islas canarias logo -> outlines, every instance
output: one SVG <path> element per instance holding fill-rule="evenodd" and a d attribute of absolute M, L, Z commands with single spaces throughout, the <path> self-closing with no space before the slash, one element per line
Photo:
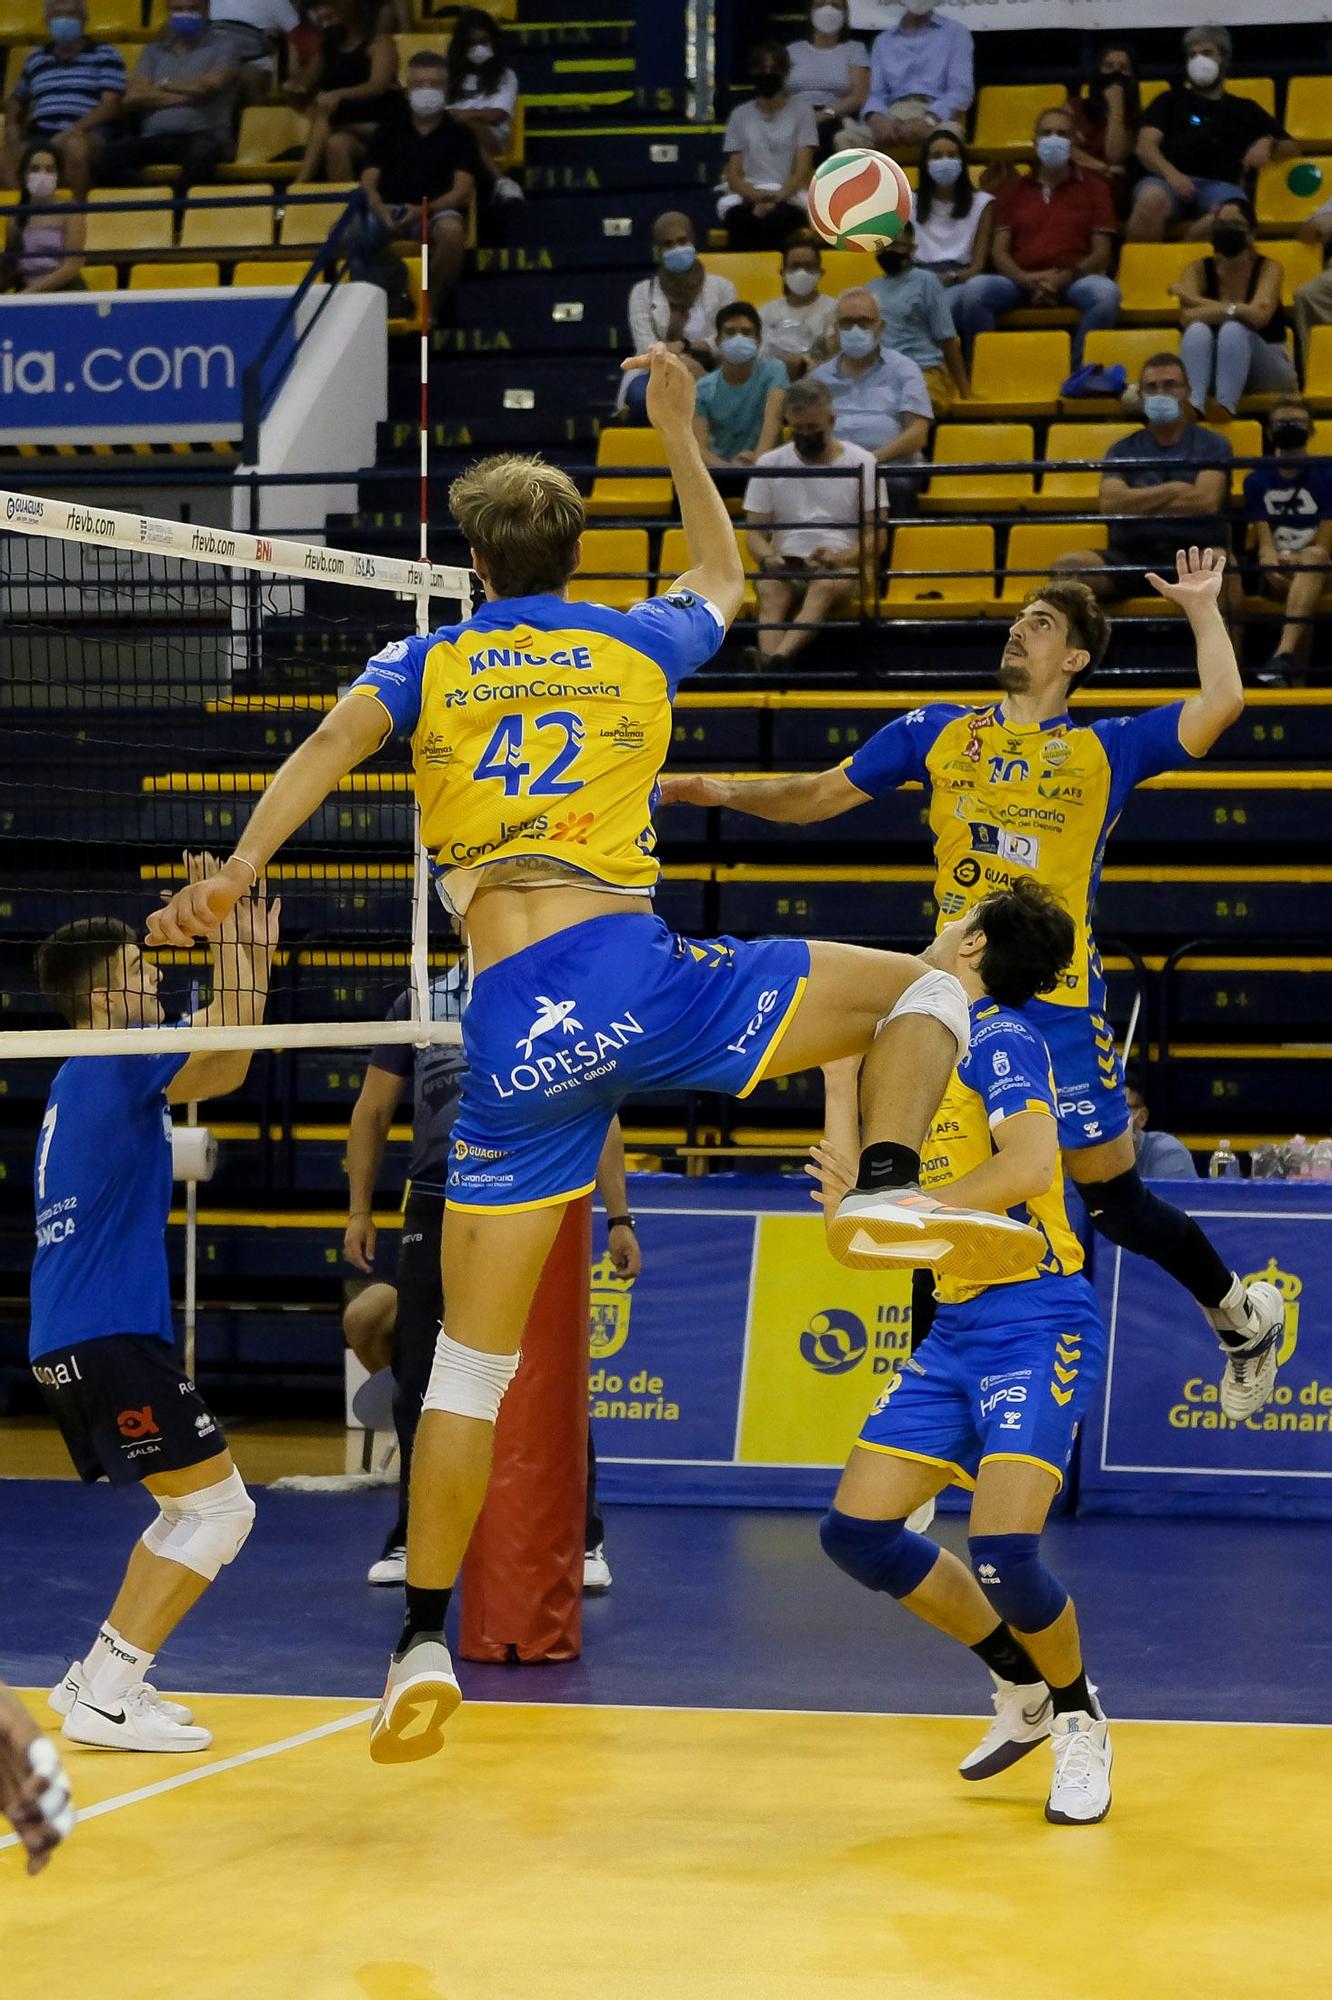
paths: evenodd
<path fill-rule="evenodd" d="M 1260 1282 L 1273 1286 L 1282 1297 L 1285 1307 L 1285 1318 L 1278 1354 L 1278 1366 L 1284 1366 L 1293 1356 L 1298 1340 L 1299 1302 L 1303 1289 L 1303 1282 L 1295 1273 L 1280 1269 L 1272 1256 L 1266 1269 L 1243 1275 L 1242 1283 L 1247 1286 Z"/>
<path fill-rule="evenodd" d="M 590 1355 L 593 1361 L 605 1360 L 623 1348 L 628 1338 L 632 1297 L 632 1281 L 618 1276 L 608 1253 L 592 1264 L 591 1279 L 591 1312 Z"/>
<path fill-rule="evenodd" d="M 841 1309 L 826 1309 L 812 1314 L 809 1326 L 798 1336 L 801 1358 L 820 1375 L 839 1375 L 847 1373 L 858 1365 L 868 1351 L 869 1339 L 865 1325 L 856 1314 Z"/>

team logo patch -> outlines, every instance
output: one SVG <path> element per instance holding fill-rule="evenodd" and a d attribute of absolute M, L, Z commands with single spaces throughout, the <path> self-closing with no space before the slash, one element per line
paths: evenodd
<path fill-rule="evenodd" d="M 160 1429 L 155 1421 L 151 1405 L 138 1409 L 123 1410 L 116 1419 L 118 1431 L 127 1439 L 136 1440 L 160 1434 Z"/>
<path fill-rule="evenodd" d="M 1071 754 L 1071 746 L 1063 736 L 1054 736 L 1042 746 L 1042 760 L 1053 768 L 1063 767 Z"/>
<path fill-rule="evenodd" d="M 407 657 L 409 646 L 406 640 L 391 641 L 372 657 L 371 664 L 378 663 L 391 664 Z"/>
<path fill-rule="evenodd" d="M 571 1036 L 582 1031 L 582 1025 L 573 1012 L 576 1002 L 569 1000 L 557 1002 L 539 994 L 537 998 L 540 1011 L 525 1037 L 520 1038 L 514 1045 L 527 1061 L 531 1059 L 534 1041 L 558 1028 L 564 1036 Z"/>

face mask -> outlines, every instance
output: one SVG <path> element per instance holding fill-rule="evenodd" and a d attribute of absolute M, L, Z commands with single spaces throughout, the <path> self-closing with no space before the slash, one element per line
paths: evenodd
<path fill-rule="evenodd" d="M 809 433 L 793 436 L 793 442 L 798 455 L 804 460 L 812 462 L 822 457 L 827 448 L 829 440 L 829 433 L 825 431 L 818 433 Z"/>
<path fill-rule="evenodd" d="M 673 245 L 661 252 L 660 260 L 663 268 L 669 273 L 677 275 L 685 273 L 693 267 L 697 258 L 697 251 L 695 245 L 686 243 Z"/>
<path fill-rule="evenodd" d="M 79 40 L 84 32 L 84 24 L 79 18 L 71 16 L 56 16 L 48 24 L 50 37 L 53 42 L 67 44 Z"/>
<path fill-rule="evenodd" d="M 35 200 L 42 200 L 50 198 L 56 193 L 58 182 L 57 173 L 49 170 L 33 170 L 27 177 L 26 185 L 28 194 Z"/>
<path fill-rule="evenodd" d="M 1222 223 L 1214 228 L 1211 239 L 1214 250 L 1223 257 L 1233 257 L 1239 255 L 1248 247 L 1249 239 L 1247 229 L 1241 224 Z"/>
<path fill-rule="evenodd" d="M 927 170 L 930 180 L 936 185 L 942 187 L 951 187 L 960 179 L 963 169 L 963 162 L 959 156 L 932 156 L 927 163 Z"/>
<path fill-rule="evenodd" d="M 1056 169 L 1067 165 L 1071 157 L 1072 141 L 1066 134 L 1045 133 L 1036 140 L 1035 151 L 1041 166 Z"/>
<path fill-rule="evenodd" d="M 754 78 L 754 94 L 761 99 L 771 99 L 781 92 L 784 86 L 784 77 L 774 72 L 764 72 Z"/>
<path fill-rule="evenodd" d="M 719 352 L 725 361 L 734 365 L 741 365 L 754 361 L 758 351 L 758 342 L 753 336 L 746 334 L 733 334 L 723 339 L 719 345 Z"/>
<path fill-rule="evenodd" d="M 1208 89 L 1216 83 L 1220 74 L 1220 65 L 1214 57 L 1202 54 L 1195 54 L 1187 60 L 1187 74 L 1191 82 L 1200 89 Z"/>
<path fill-rule="evenodd" d="M 810 22 L 817 33 L 830 34 L 838 32 L 843 24 L 844 17 L 841 9 L 833 6 L 821 6 L 813 9 Z"/>
<path fill-rule="evenodd" d="M 1279 422 L 1273 425 L 1270 432 L 1271 447 L 1277 452 L 1299 452 L 1309 443 L 1310 431 L 1304 424 L 1296 420 L 1285 422 Z"/>
<path fill-rule="evenodd" d="M 1103 84 L 1117 83 L 1126 84 L 1130 79 L 1130 72 L 1120 69 L 1114 69 L 1100 72 L 1100 79 Z"/>
<path fill-rule="evenodd" d="M 856 326 L 839 327 L 839 343 L 842 354 L 853 359 L 866 358 L 876 350 L 879 344 L 878 335 L 870 329 Z"/>
<path fill-rule="evenodd" d="M 911 253 L 900 249 L 887 249 L 878 253 L 877 260 L 883 273 L 888 276 L 897 276 L 906 271 L 911 262 Z"/>
<path fill-rule="evenodd" d="M 169 15 L 169 24 L 173 32 L 179 39 L 188 40 L 195 39 L 203 33 L 206 24 L 202 16 L 195 14 L 182 14 Z"/>
<path fill-rule="evenodd" d="M 1181 405 L 1178 397 L 1174 394 L 1158 393 L 1146 395 L 1143 400 L 1144 417 L 1149 425 L 1169 426 L 1176 422 L 1181 414 Z"/>
<path fill-rule="evenodd" d="M 787 271 L 784 275 L 785 286 L 795 297 L 806 297 L 812 295 L 819 285 L 819 272 L 798 267 Z"/>
<path fill-rule="evenodd" d="M 473 45 L 469 52 L 469 61 L 473 67 L 481 67 L 493 60 L 494 48 L 489 43 L 479 43 Z"/>
<path fill-rule="evenodd" d="M 445 104 L 445 92 L 437 86 L 419 86 L 409 91 L 408 96 L 409 105 L 414 113 L 422 117 L 431 117 L 443 111 Z"/>

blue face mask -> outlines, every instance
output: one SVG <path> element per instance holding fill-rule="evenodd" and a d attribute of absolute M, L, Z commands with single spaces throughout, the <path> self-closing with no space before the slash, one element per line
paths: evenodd
<path fill-rule="evenodd" d="M 953 155 L 937 155 L 930 158 L 927 164 L 928 176 L 935 185 L 946 187 L 952 186 L 960 179 L 963 169 L 963 163 L 960 157 Z"/>
<path fill-rule="evenodd" d="M 1046 133 L 1037 138 L 1035 150 L 1040 164 L 1048 168 L 1055 169 L 1068 165 L 1071 156 L 1072 141 L 1066 134 Z"/>
<path fill-rule="evenodd" d="M 50 38 L 54 43 L 69 44 L 81 39 L 84 33 L 84 23 L 75 16 L 64 15 L 55 17 L 48 23 Z"/>
<path fill-rule="evenodd" d="M 733 334 L 720 341 L 719 351 L 724 361 L 734 365 L 743 365 L 754 360 L 758 352 L 758 341 L 749 334 Z"/>
<path fill-rule="evenodd" d="M 195 39 L 203 33 L 206 24 L 202 16 L 195 14 L 176 13 L 169 16 L 169 24 L 174 34 L 179 38 L 185 40 Z"/>
<path fill-rule="evenodd" d="M 1144 396 L 1143 402 L 1144 415 L 1148 424 L 1166 426 L 1175 423 L 1181 414 L 1181 405 L 1178 396 L 1163 393 Z"/>
<path fill-rule="evenodd" d="M 874 352 L 879 344 L 878 336 L 871 329 L 855 326 L 847 326 L 839 329 L 839 343 L 842 354 L 853 359 L 865 358 Z"/>
<path fill-rule="evenodd" d="M 697 250 L 693 244 L 678 244 L 661 251 L 660 261 L 663 268 L 673 274 L 682 274 L 692 268 L 697 258 Z"/>

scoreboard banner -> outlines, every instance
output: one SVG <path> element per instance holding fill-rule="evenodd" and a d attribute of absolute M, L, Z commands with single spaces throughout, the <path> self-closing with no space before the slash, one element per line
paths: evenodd
<path fill-rule="evenodd" d="M 1234 26 L 1271 24 L 1276 11 L 1282 24 L 1332 22 L 1332 0 L 1282 0 L 1275 11 L 1270 0 L 1172 0 L 1116 0 L 1112 10 L 1104 0 L 945 0 L 939 14 L 959 20 L 976 33 L 1021 29 L 1089 31 L 1102 36 L 1109 28 L 1118 33 L 1131 28 L 1178 26 L 1181 30 L 1201 24 Z M 896 25 L 904 12 L 899 0 L 851 0 L 850 19 L 853 29 L 873 32 Z"/>

